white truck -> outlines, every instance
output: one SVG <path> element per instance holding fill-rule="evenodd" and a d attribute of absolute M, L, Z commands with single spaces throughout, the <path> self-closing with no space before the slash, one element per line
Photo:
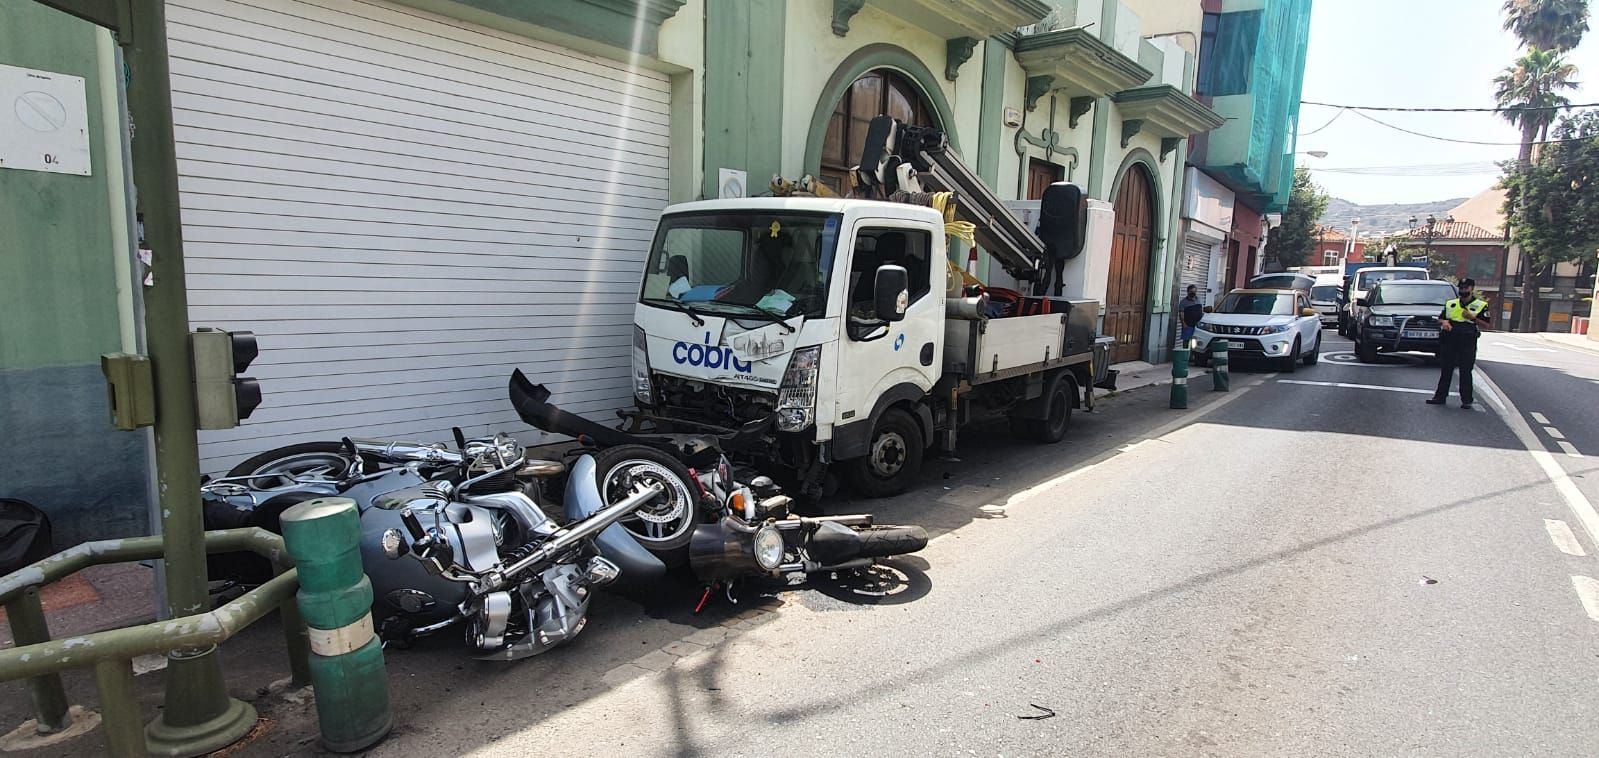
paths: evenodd
<path fill-rule="evenodd" d="M 632 379 L 638 410 L 625 414 L 637 428 L 693 433 L 743 431 L 742 439 L 757 439 L 747 456 L 792 470 L 803 495 L 820 496 L 831 489 L 830 467 L 839 466 L 858 491 L 869 496 L 889 496 L 910 487 L 928 450 L 954 451 L 959 428 L 982 412 L 1009 416 L 1013 431 L 1046 443 L 1065 436 L 1073 409 L 1093 406 L 1093 385 L 1114 382 L 1105 365 L 1111 338 L 1097 338 L 1098 302 L 1041 297 L 1012 298 L 1008 303 L 965 295 L 947 263 L 946 217 L 929 206 L 929 191 L 951 192 L 960 218 L 975 224 L 977 241 L 1020 280 L 1038 280 L 1051 257 L 1071 257 L 1082 248 L 1080 192 L 1066 184 L 1043 205 L 1058 221 L 1042 238 L 1024 227 L 960 161 L 937 130 L 909 127 L 882 116 L 873 123 L 855 191 L 898 201 L 804 197 L 730 199 L 685 203 L 665 209 L 646 266 L 634 319 Z"/>

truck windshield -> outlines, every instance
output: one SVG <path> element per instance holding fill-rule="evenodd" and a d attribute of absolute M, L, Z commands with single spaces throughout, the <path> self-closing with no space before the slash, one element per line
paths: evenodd
<path fill-rule="evenodd" d="M 823 316 L 841 218 L 838 214 L 739 212 L 673 214 L 662 218 L 644 274 L 640 301 L 646 304 L 684 304 L 701 313 L 729 316 Z"/>
<path fill-rule="evenodd" d="M 1293 315 L 1295 295 L 1288 293 L 1263 293 L 1235 292 L 1226 296 L 1215 310 L 1219 313 L 1258 315 Z"/>
<path fill-rule="evenodd" d="M 1319 285 L 1312 288 L 1311 293 L 1312 302 L 1319 302 L 1332 303 L 1336 302 L 1339 296 L 1339 288 L 1335 286 Z"/>

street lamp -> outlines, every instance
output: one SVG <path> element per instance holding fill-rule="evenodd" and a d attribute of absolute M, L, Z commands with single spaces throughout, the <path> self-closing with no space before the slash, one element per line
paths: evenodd
<path fill-rule="evenodd" d="M 1409 218 L 1409 226 L 1412 236 L 1421 235 L 1425 240 L 1425 254 L 1430 268 L 1431 262 L 1431 251 L 1433 242 L 1445 234 L 1436 230 L 1438 220 L 1430 213 L 1425 220 L 1425 230 L 1418 230 L 1418 220 L 1414 217 Z M 1454 223 L 1453 215 L 1449 215 L 1443 220 L 1447 223 Z"/>
<path fill-rule="evenodd" d="M 1319 159 L 1324 159 L 1328 157 L 1329 153 L 1326 151 L 1315 150 L 1317 151 L 1304 151 L 1295 154 L 1304 155 Z"/>

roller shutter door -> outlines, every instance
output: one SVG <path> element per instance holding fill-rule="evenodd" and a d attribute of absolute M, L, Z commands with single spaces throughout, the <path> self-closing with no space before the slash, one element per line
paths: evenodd
<path fill-rule="evenodd" d="M 1198 286 L 1202 301 L 1211 302 L 1207 296 L 1211 286 L 1212 255 L 1217 246 L 1200 238 L 1189 236 L 1184 239 L 1181 267 L 1179 273 L 1179 298 L 1185 293 L 1189 285 Z"/>
<path fill-rule="evenodd" d="M 202 433 L 202 471 L 215 472 L 269 447 L 345 435 L 447 441 L 452 425 L 474 434 L 508 430 L 533 443 L 543 439 L 518 421 L 506 398 L 506 380 L 514 367 L 549 385 L 567 409 L 603 419 L 630 402 L 628 382 L 632 305 L 655 219 L 667 200 L 669 84 L 661 74 L 396 5 L 352 0 L 170 0 L 168 6 L 174 108 L 192 324 L 255 331 L 263 352 L 249 372 L 261 380 L 265 399 L 253 418 L 237 429 Z"/>

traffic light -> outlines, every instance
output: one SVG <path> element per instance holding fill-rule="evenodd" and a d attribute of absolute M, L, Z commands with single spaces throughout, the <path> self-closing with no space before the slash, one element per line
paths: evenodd
<path fill-rule="evenodd" d="M 202 328 L 190 334 L 191 356 L 195 386 L 197 424 L 199 429 L 224 429 L 238 426 L 241 419 L 247 419 L 263 399 L 259 384 L 254 378 L 239 376 L 259 355 L 257 340 L 251 331 L 231 332 L 209 328 Z"/>

